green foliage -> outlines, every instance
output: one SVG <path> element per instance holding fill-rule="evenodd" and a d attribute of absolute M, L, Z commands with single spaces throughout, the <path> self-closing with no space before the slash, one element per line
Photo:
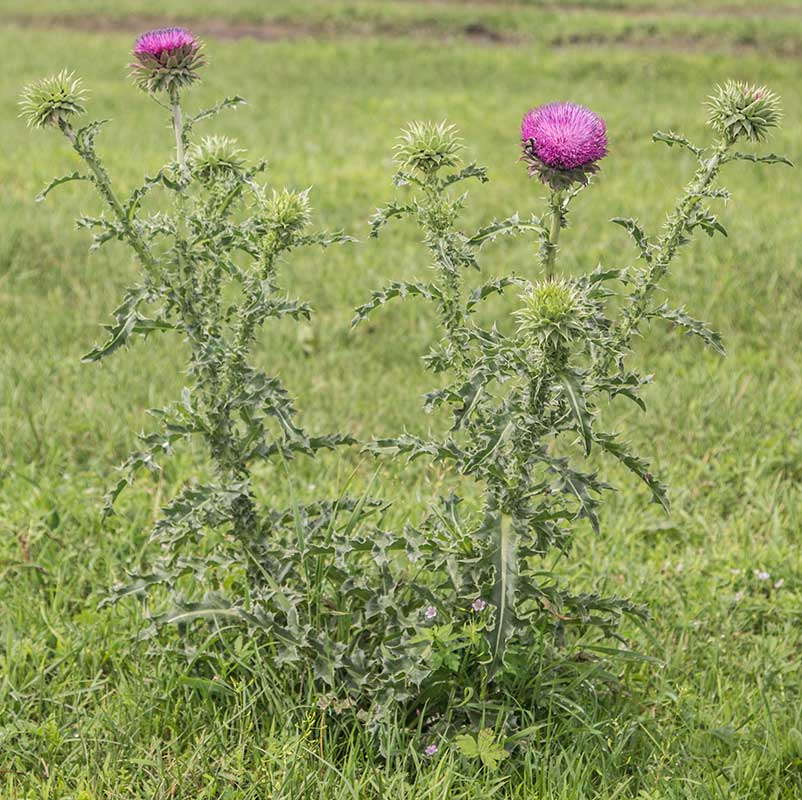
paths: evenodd
<path fill-rule="evenodd" d="M 480 730 L 476 737 L 469 734 L 460 735 L 455 738 L 455 743 L 461 753 L 469 759 L 476 759 L 491 772 L 496 771 L 500 763 L 510 755 L 502 745 L 496 742 L 493 730 L 489 728 Z"/>

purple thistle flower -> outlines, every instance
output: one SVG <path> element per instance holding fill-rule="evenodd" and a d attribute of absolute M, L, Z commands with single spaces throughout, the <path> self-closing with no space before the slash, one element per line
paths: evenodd
<path fill-rule="evenodd" d="M 429 757 L 433 756 L 437 753 L 439 748 L 436 744 L 429 744 L 424 750 L 424 754 Z"/>
<path fill-rule="evenodd" d="M 179 27 L 171 27 L 152 30 L 144 33 L 136 40 L 133 51 L 135 62 L 131 64 L 132 76 L 143 89 L 149 92 L 165 91 L 172 94 L 198 80 L 198 69 L 204 65 L 201 42 L 187 29 Z"/>
<path fill-rule="evenodd" d="M 187 47 L 194 49 L 199 49 L 199 43 L 187 29 L 180 27 L 169 27 L 149 31 L 139 36 L 135 43 L 133 52 L 135 56 L 149 55 L 157 58 L 167 51 L 174 51 L 180 48 Z"/>
<path fill-rule="evenodd" d="M 487 606 L 487 602 L 480 598 L 475 599 L 470 607 L 476 612 L 482 612 Z"/>
<path fill-rule="evenodd" d="M 427 620 L 433 620 L 437 615 L 437 610 L 434 606 L 430 606 L 425 609 L 424 615 Z"/>
<path fill-rule="evenodd" d="M 582 105 L 562 102 L 553 102 L 532 109 L 524 116 L 521 127 L 521 135 L 524 148 L 524 160 L 530 164 L 530 175 L 537 174 L 543 182 L 551 185 L 553 189 L 560 190 L 575 182 L 587 183 L 589 176 L 598 170 L 597 162 L 607 154 L 608 148 L 606 126 L 601 117 Z"/>

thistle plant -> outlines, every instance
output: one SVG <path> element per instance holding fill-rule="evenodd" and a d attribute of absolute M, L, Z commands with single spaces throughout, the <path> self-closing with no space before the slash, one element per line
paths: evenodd
<path fill-rule="evenodd" d="M 274 462 L 282 472 L 292 458 L 352 443 L 347 434 L 310 435 L 300 426 L 292 399 L 279 378 L 268 374 L 252 362 L 252 352 L 264 323 L 282 318 L 307 319 L 312 311 L 308 303 L 287 297 L 279 284 L 280 263 L 293 251 L 314 246 L 325 247 L 351 240 L 343 234 L 310 231 L 312 213 L 308 193 L 269 188 L 261 179 L 266 162 L 248 163 L 243 149 L 226 136 L 194 137 L 198 124 L 243 102 L 238 96 L 227 98 L 211 108 L 187 115 L 183 108 L 184 93 L 198 80 L 204 61 L 201 44 L 185 29 L 173 28 L 145 33 L 134 46 L 136 84 L 168 111 L 174 134 L 174 153 L 163 167 L 125 197 L 114 187 L 95 144 L 106 120 L 76 126 L 86 98 L 78 80 L 65 72 L 25 88 L 21 102 L 22 113 L 33 127 L 57 130 L 69 140 L 83 168 L 49 183 L 39 198 L 66 181 L 91 182 L 106 207 L 103 215 L 80 217 L 78 226 L 93 232 L 93 250 L 116 240 L 129 246 L 140 270 L 138 281 L 125 292 L 105 341 L 83 357 L 86 362 L 100 362 L 130 344 L 158 333 L 178 336 L 188 347 L 187 384 L 177 401 L 151 412 L 156 428 L 140 435 L 139 449 L 124 463 L 122 476 L 106 497 L 108 514 L 121 491 L 143 470 L 159 472 L 161 462 L 177 446 L 194 438 L 203 441 L 213 472 L 208 482 L 192 481 L 167 504 L 151 535 L 161 547 L 161 558 L 116 591 L 119 596 L 164 584 L 172 590 L 178 608 L 186 582 L 206 592 L 219 584 L 216 575 L 245 575 L 256 598 L 264 580 L 257 552 L 282 515 L 280 510 L 259 508 L 254 496 L 253 469 L 258 463 Z M 167 196 L 167 210 L 147 211 L 147 201 L 158 191 Z M 297 511 L 313 525 L 325 504 Z M 213 557 L 204 556 L 204 540 L 211 533 L 219 544 Z M 222 601 L 206 598 L 208 608 L 222 607 Z M 344 499 L 339 508 L 353 510 L 355 503 Z M 334 519 L 339 511 L 329 509 L 327 519 Z"/>
<path fill-rule="evenodd" d="M 778 99 L 768 91 L 741 84 L 726 84 L 710 101 L 713 143 L 701 148 L 675 133 L 656 133 L 655 140 L 688 148 L 698 160 L 698 168 L 654 242 L 633 219 L 614 219 L 632 234 L 644 267 L 605 269 L 602 265 L 578 277 L 555 276 L 560 231 L 566 226 L 569 204 L 589 183 L 607 152 L 606 125 L 595 113 L 579 105 L 551 103 L 528 112 L 522 126 L 522 159 L 549 190 L 544 214 L 523 222 L 516 216 L 465 235 L 455 226 L 465 198 L 451 194 L 452 186 L 468 176 L 486 180 L 485 171 L 473 165 L 457 171 L 455 129 L 417 123 L 405 130 L 398 147 L 396 185 L 411 188 L 411 197 L 382 207 L 371 220 L 374 237 L 392 218 L 409 217 L 422 228 L 434 275 L 429 282 L 392 283 L 357 310 L 354 325 L 392 298 L 420 298 L 435 306 L 442 334 L 423 361 L 445 384 L 425 396 L 425 410 L 448 409 L 451 423 L 446 435 L 422 437 L 404 434 L 375 442 L 368 448 L 378 454 L 423 458 L 446 465 L 476 485 L 484 498 L 482 510 L 474 514 L 460 494 L 436 499 L 428 516 L 413 530 L 448 553 L 447 563 L 434 559 L 428 572 L 435 588 L 457 606 L 477 597 L 488 604 L 482 627 L 486 649 L 473 651 L 491 679 L 516 668 L 532 641 L 561 643 L 569 627 L 616 636 L 621 615 L 643 616 L 644 610 L 626 600 L 572 591 L 542 561 L 555 553 L 568 554 L 578 523 L 585 521 L 598 533 L 601 499 L 612 488 L 585 461 L 595 450 L 622 464 L 645 484 L 654 502 L 669 510 L 666 486 L 624 440 L 603 428 L 599 410 L 619 395 L 646 409 L 640 390 L 651 380 L 629 365 L 634 340 L 647 322 L 661 318 L 699 337 L 722 354 L 721 336 L 684 312 L 654 299 L 671 264 L 697 230 L 713 235 L 724 230 L 707 205 L 729 195 L 715 183 L 722 167 L 737 160 L 789 163 L 777 155 L 755 155 L 733 149 L 740 140 L 760 141 L 779 119 Z M 468 272 L 478 267 L 478 249 L 497 234 L 534 232 L 540 244 L 535 275 L 498 277 L 467 291 Z M 521 302 L 510 319 L 498 319 L 490 329 L 477 322 L 476 310 L 487 297 L 517 285 Z"/>

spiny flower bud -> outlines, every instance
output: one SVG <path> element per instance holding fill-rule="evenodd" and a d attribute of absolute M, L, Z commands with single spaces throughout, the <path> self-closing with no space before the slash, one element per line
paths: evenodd
<path fill-rule="evenodd" d="M 274 190 L 271 197 L 265 202 L 264 219 L 267 225 L 280 235 L 287 236 L 298 232 L 308 225 L 311 220 L 311 213 L 307 190 L 300 192 L 293 192 L 285 188 L 280 191 Z"/>
<path fill-rule="evenodd" d="M 188 161 L 193 174 L 203 181 L 209 181 L 225 175 L 238 174 L 242 171 L 245 161 L 240 157 L 245 151 L 239 148 L 234 140 L 224 136 L 208 136 L 203 139 L 200 144 L 193 145 L 188 154 Z"/>
<path fill-rule="evenodd" d="M 441 167 L 454 167 L 460 163 L 459 152 L 463 147 L 456 128 L 445 120 L 439 123 L 425 122 L 412 122 L 403 131 L 395 148 L 395 160 L 401 169 L 409 169 L 421 172 L 427 176 L 433 176 Z"/>
<path fill-rule="evenodd" d="M 722 136 L 727 143 L 732 144 L 742 137 L 754 142 L 764 139 L 769 129 L 778 126 L 782 117 L 782 113 L 778 96 L 764 87 L 757 87 L 748 83 L 729 80 L 722 86 L 717 86 L 717 93 L 708 99 L 707 105 L 710 110 L 708 122 L 714 130 Z"/>
<path fill-rule="evenodd" d="M 179 26 L 152 30 L 143 34 L 136 40 L 133 51 L 136 61 L 131 64 L 131 75 L 140 88 L 151 93 L 162 91 L 170 93 L 187 86 L 199 79 L 198 71 L 205 63 L 201 50 L 202 44 L 186 29 Z"/>
<path fill-rule="evenodd" d="M 549 279 L 533 285 L 520 296 L 524 306 L 513 313 L 519 322 L 518 332 L 525 336 L 533 338 L 541 344 L 556 344 L 569 341 L 582 332 L 586 321 L 591 315 L 592 309 L 580 291 L 572 282 L 562 279 Z"/>
<path fill-rule="evenodd" d="M 566 102 L 553 102 L 531 109 L 524 117 L 521 127 L 523 150 L 522 159 L 528 164 L 530 176 L 537 176 L 556 191 L 569 187 L 573 183 L 587 184 L 591 175 L 598 171 L 598 161 L 607 154 L 606 125 L 600 117 L 584 106 Z"/>
<path fill-rule="evenodd" d="M 29 127 L 44 127 L 48 125 L 57 125 L 74 115 L 82 114 L 85 110 L 83 104 L 86 99 L 86 92 L 82 88 L 81 78 L 75 78 L 73 74 L 63 70 L 58 74 L 30 84 L 23 89 L 19 103 L 21 110 L 20 117 L 25 118 Z"/>

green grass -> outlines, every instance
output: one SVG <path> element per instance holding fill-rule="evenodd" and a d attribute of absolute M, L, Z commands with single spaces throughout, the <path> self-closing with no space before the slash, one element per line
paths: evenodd
<path fill-rule="evenodd" d="M 674 513 L 666 519 L 625 476 L 609 474 L 626 488 L 607 509 L 600 538 L 582 530 L 572 556 L 558 567 L 581 585 L 600 585 L 645 603 L 655 616 L 649 631 L 627 630 L 634 647 L 662 663 L 615 665 L 622 689 L 597 695 L 584 688 L 549 699 L 547 674 L 530 676 L 543 689 L 543 705 L 520 711 L 530 733 L 496 774 L 487 774 L 461 759 L 449 741 L 432 760 L 419 756 L 425 741 L 396 728 L 378 742 L 333 717 L 322 719 L 312 693 L 293 694 L 248 638 L 168 637 L 168 649 L 135 640 L 144 623 L 136 602 L 98 611 L 107 587 L 143 554 L 155 508 L 201 466 L 201 452 L 186 453 L 168 466 L 161 483 L 144 480 L 122 501 L 119 515 L 101 528 L 99 500 L 139 429 L 148 425 L 145 409 L 173 398 L 182 387 L 180 347 L 166 338 L 135 347 L 98 368 L 79 364 L 134 270 L 126 251 L 115 247 L 90 257 L 71 220 L 96 205 L 79 183 L 36 206 L 31 198 L 51 176 L 73 169 L 73 156 L 56 137 L 25 130 L 13 106 L 19 85 L 69 64 L 93 89 L 91 113 L 116 120 L 102 140 L 110 169 L 127 188 L 160 163 L 170 136 L 155 107 L 123 80 L 130 36 L 20 26 L 0 33 L 6 59 L 0 81 L 0 469 L 0 797 L 5 798 L 601 798 L 795 798 L 802 795 L 802 704 L 800 696 L 802 478 L 799 213 L 802 187 L 794 170 L 737 166 L 725 179 L 735 196 L 721 216 L 732 236 L 688 248 L 669 280 L 671 296 L 724 333 L 730 355 L 723 361 L 693 341 L 660 328 L 641 343 L 640 358 L 656 376 L 646 417 L 614 406 L 605 413 L 614 427 L 626 427 L 673 487 Z M 489 166 L 493 183 L 472 191 L 466 223 L 538 207 L 540 192 L 517 163 L 516 125 L 527 106 L 556 97 L 577 99 L 605 115 L 613 147 L 597 185 L 579 200 L 561 261 L 571 271 L 630 263 L 634 252 L 610 216 L 636 215 L 653 230 L 692 166 L 683 154 L 649 143 L 651 130 L 673 128 L 704 137 L 701 101 L 715 83 L 729 76 L 766 82 L 783 95 L 787 122 L 771 147 L 799 161 L 802 130 L 797 61 L 729 52 L 730 32 L 747 17 L 683 19 L 722 33 L 721 51 L 678 53 L 605 46 L 549 49 L 543 41 L 507 47 L 372 36 L 261 43 L 208 41 L 214 64 L 192 100 L 199 105 L 236 90 L 252 104 L 215 123 L 258 156 L 267 154 L 276 185 L 312 186 L 318 222 L 366 236 L 365 219 L 391 194 L 389 154 L 397 129 L 410 118 L 447 117 L 461 128 L 472 157 Z M 308 429 L 344 427 L 363 437 L 428 426 L 419 397 L 430 385 L 419 359 L 431 337 L 433 319 L 414 303 L 390 307 L 351 334 L 350 310 L 385 280 L 426 274 L 416 232 L 399 226 L 385 240 L 290 260 L 284 274 L 291 291 L 312 301 L 317 312 L 309 326 L 276 326 L 265 333 L 260 359 L 294 390 Z M 398 520 L 422 513 L 427 499 L 447 477 L 438 471 L 387 464 L 381 473 Z M 366 485 L 374 466 L 345 453 L 298 466 L 302 492 L 334 491 L 357 463 L 357 484 Z M 315 4 L 309 18 L 359 5 L 382 21 L 428 17 L 447 31 L 457 12 L 452 4 Z M 487 272 L 531 271 L 533 242 L 497 243 L 484 257 Z M 281 502 L 288 492 L 278 471 L 261 474 L 264 499 Z M 85 13 L 99 4 L 46 2 L 35 13 Z M 791 36 L 798 19 L 773 17 L 761 36 Z M 606 25 L 642 24 L 643 16 L 606 13 Z M 231 17 L 247 18 L 261 3 L 227 3 Z M 114 13 L 159 12 L 161 4 L 120 4 Z M 477 14 L 514 16 L 489 4 L 470 7 Z M 551 32 L 568 35 L 576 21 L 555 20 Z M 219 16 L 211 4 L 192 4 L 195 16 Z M 301 15 L 299 4 L 285 3 L 279 13 Z M 498 300 L 493 313 L 508 314 L 509 301 Z M 583 29 L 598 18 L 580 15 Z"/>
<path fill-rule="evenodd" d="M 566 2 L 475 0 L 466 3 L 449 0 L 283 0 L 266 4 L 257 0 L 232 0 L 221 14 L 219 3 L 202 0 L 174 0 L 166 13 L 161 0 L 68 0 L 39 0 L 33 8 L 20 7 L 19 3 L 0 0 L 0 5 L 10 21 L 30 27 L 59 26 L 136 30 L 142 25 L 137 19 L 191 23 L 200 34 L 270 38 L 282 33 L 294 35 L 413 36 L 439 39 L 470 38 L 481 42 L 524 43 L 570 47 L 586 44 L 694 50 L 721 50 L 801 55 L 802 9 L 796 0 L 724 0 L 656 2 L 652 0 L 581 0 Z"/>

